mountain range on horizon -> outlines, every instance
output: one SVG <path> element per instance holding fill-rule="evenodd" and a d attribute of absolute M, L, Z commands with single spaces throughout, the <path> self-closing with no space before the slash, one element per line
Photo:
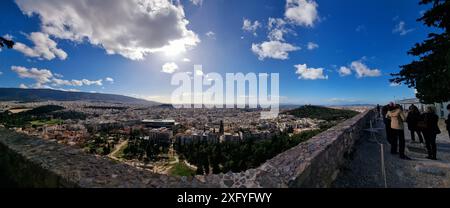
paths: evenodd
<path fill-rule="evenodd" d="M 99 93 L 81 92 L 66 91 L 50 89 L 32 89 L 10 88 L 0 88 L 0 101 L 17 101 L 22 102 L 45 101 L 80 101 L 103 102 L 110 103 L 133 104 L 150 105 L 152 106 L 171 107 L 171 103 L 161 103 L 154 101 L 146 100 L 123 95 Z M 309 104 L 298 104 L 280 103 L 280 108 L 288 108 L 304 106 Z M 321 106 L 373 106 L 376 104 L 364 104 L 346 104 L 342 105 L 338 104 L 332 105 L 318 105 Z"/>
<path fill-rule="evenodd" d="M 98 93 L 78 92 L 65 91 L 49 89 L 31 89 L 9 88 L 0 88 L 0 101 L 18 101 L 22 102 L 43 101 L 82 101 L 103 102 L 112 103 L 131 104 L 154 105 L 159 105 L 162 103 L 126 96 L 122 95 Z"/>

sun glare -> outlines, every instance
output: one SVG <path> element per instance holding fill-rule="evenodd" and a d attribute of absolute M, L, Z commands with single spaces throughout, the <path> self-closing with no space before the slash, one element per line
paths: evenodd
<path fill-rule="evenodd" d="M 161 50 L 166 54 L 164 55 L 172 57 L 176 56 L 180 55 L 180 54 L 185 52 L 186 50 L 185 44 L 181 41 L 173 41 L 167 46 L 166 46 Z"/>

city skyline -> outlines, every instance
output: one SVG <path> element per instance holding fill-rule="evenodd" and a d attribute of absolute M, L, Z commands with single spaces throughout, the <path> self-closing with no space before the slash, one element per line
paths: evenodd
<path fill-rule="evenodd" d="M 40 1 L 12 0 L 4 3 L 2 10 L 4 17 L 1 21 L 0 35 L 14 40 L 16 44 L 14 50 L 2 49 L 0 59 L 0 87 L 45 88 L 119 94 L 166 103 L 170 103 L 170 95 L 176 87 L 169 84 L 172 74 L 178 72 L 192 72 L 195 64 L 201 64 L 205 73 L 280 73 L 280 102 L 284 104 L 319 104 L 334 105 L 363 103 L 367 104 L 384 103 L 397 99 L 414 97 L 414 90 L 406 87 L 389 84 L 390 74 L 399 72 L 399 66 L 414 59 L 406 54 L 413 45 L 426 37 L 430 30 L 415 20 L 428 8 L 412 1 L 349 1 L 335 2 L 315 0 L 255 1 L 202 1 L 194 0 L 174 1 L 160 0 L 138 1 L 112 1 L 107 4 L 99 3 L 87 7 L 82 3 L 91 1 L 60 1 L 44 0 Z"/>

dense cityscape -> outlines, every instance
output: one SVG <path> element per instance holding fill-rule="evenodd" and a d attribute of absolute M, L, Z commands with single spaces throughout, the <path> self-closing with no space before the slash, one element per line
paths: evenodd
<path fill-rule="evenodd" d="M 356 111 L 340 110 L 340 117 L 330 118 L 296 116 L 295 113 L 283 113 L 277 119 L 269 120 L 260 119 L 260 109 L 176 109 L 169 105 L 160 105 L 152 106 L 136 104 L 99 103 L 86 101 L 49 101 L 45 102 L 0 102 L 0 127 L 5 127 L 20 133 L 55 142 L 80 148 L 89 153 L 104 156 L 144 169 L 160 174 L 186 175 L 205 174 L 244 170 L 253 167 L 257 166 L 266 160 L 288 149 L 347 118 L 356 115 Z M 353 110 L 364 111 L 366 107 L 354 107 Z M 285 112 L 289 112 L 291 108 L 285 108 Z"/>

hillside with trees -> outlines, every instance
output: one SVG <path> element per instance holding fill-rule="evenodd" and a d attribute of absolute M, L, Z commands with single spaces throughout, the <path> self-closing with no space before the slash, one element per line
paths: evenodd
<path fill-rule="evenodd" d="M 27 125 L 38 125 L 36 126 L 47 124 L 54 124 L 63 122 L 61 120 L 74 119 L 82 120 L 86 119 L 86 115 L 84 113 L 72 111 L 64 111 L 64 107 L 56 105 L 44 105 L 46 106 L 41 106 L 30 110 L 17 113 L 13 113 L 9 111 L 7 111 L 0 113 L 0 124 L 4 124 L 3 125 L 8 128 L 15 127 L 23 127 Z"/>
<path fill-rule="evenodd" d="M 353 117 L 360 113 L 350 110 L 346 110 L 329 108 L 318 106 L 306 105 L 304 106 L 293 110 L 287 111 L 284 113 L 287 114 L 295 116 L 299 118 L 307 118 L 323 120 L 328 121 L 345 120 Z"/>

